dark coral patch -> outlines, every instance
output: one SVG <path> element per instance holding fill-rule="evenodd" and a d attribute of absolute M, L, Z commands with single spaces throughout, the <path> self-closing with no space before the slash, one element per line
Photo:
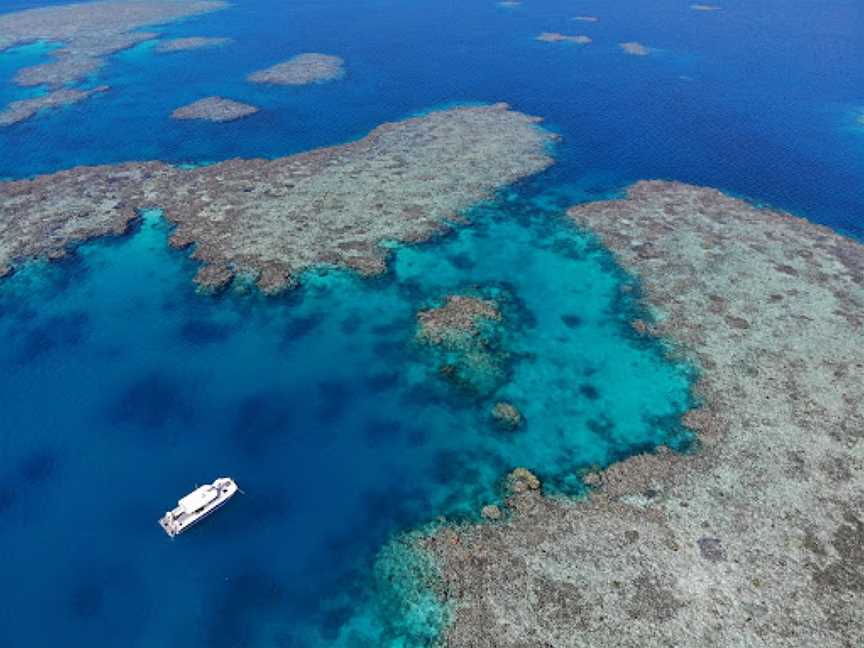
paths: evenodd
<path fill-rule="evenodd" d="M 361 326 L 363 322 L 362 318 L 357 315 L 352 315 L 341 321 L 340 328 L 344 334 L 349 335 L 354 334 Z"/>
<path fill-rule="evenodd" d="M 368 422 L 364 427 L 364 433 L 368 445 L 374 447 L 386 443 L 395 441 L 400 437 L 402 430 L 402 426 L 398 421 L 392 420 L 380 420 L 376 419 Z"/>
<path fill-rule="evenodd" d="M 321 381 L 317 386 L 318 405 L 316 410 L 318 420 L 322 422 L 332 422 L 341 418 L 345 413 L 354 395 L 348 384 L 334 380 L 328 380 L 326 381 Z"/>
<path fill-rule="evenodd" d="M 579 386 L 579 391 L 582 395 L 590 400 L 595 400 L 599 399 L 600 394 L 596 387 L 590 383 L 586 383 Z"/>
<path fill-rule="evenodd" d="M 369 390 L 375 393 L 382 392 L 391 389 L 397 385 L 399 381 L 399 374 L 396 372 L 385 372 L 387 371 L 370 375 L 367 379 L 365 383 Z"/>
<path fill-rule="evenodd" d="M 324 318 L 319 314 L 313 314 L 292 319 L 286 326 L 284 330 L 283 339 L 286 344 L 294 342 L 310 334 L 321 324 Z"/>
<path fill-rule="evenodd" d="M 97 583 L 92 582 L 78 586 L 71 594 L 70 601 L 70 608 L 74 616 L 83 619 L 91 619 L 99 615 L 103 609 L 104 601 L 104 590 L 102 586 Z"/>
<path fill-rule="evenodd" d="M 193 417 L 193 408 L 189 399 L 186 395 L 183 383 L 166 374 L 154 371 L 128 384 L 115 399 L 109 413 L 113 423 L 130 424 L 145 428 L 162 428 L 172 424 L 189 422 Z"/>
<path fill-rule="evenodd" d="M 215 322 L 208 320 L 194 319 L 186 322 L 181 328 L 180 333 L 181 338 L 188 343 L 200 346 L 222 342 L 229 338 L 233 331 L 233 327 L 229 325 Z"/>
<path fill-rule="evenodd" d="M 17 491 L 12 484 L 0 483 L 0 514 L 3 514 L 12 508 L 17 500 Z"/>
<path fill-rule="evenodd" d="M 601 416 L 595 419 L 589 419 L 586 423 L 587 427 L 596 435 L 605 439 L 609 439 L 615 427 L 614 422 L 609 418 L 605 416 Z"/>
<path fill-rule="evenodd" d="M 19 474 L 23 482 L 32 483 L 37 483 L 45 481 L 55 472 L 57 464 L 57 456 L 47 450 L 40 450 L 31 454 L 22 461 L 19 466 Z"/>
<path fill-rule="evenodd" d="M 475 263 L 469 254 L 463 252 L 458 254 L 452 255 L 448 257 L 448 261 L 456 268 L 462 270 L 469 270 L 475 267 Z"/>
<path fill-rule="evenodd" d="M 19 363 L 24 364 L 36 360 L 58 348 L 66 348 L 80 345 L 86 336 L 89 323 L 89 318 L 87 314 L 81 311 L 50 317 L 42 323 L 28 330 L 17 344 L 17 358 Z"/>
<path fill-rule="evenodd" d="M 271 577 L 257 573 L 243 573 L 226 580 L 225 589 L 221 600 L 211 607 L 211 620 L 207 632 L 207 646 L 249 646 L 254 645 L 257 629 L 254 622 L 262 610 L 277 610 L 285 603 L 285 593 L 283 587 Z"/>
<path fill-rule="evenodd" d="M 583 320 L 580 316 L 573 314 L 565 314 L 561 316 L 562 322 L 569 328 L 573 329 L 577 328 L 583 324 Z"/>
<path fill-rule="evenodd" d="M 274 440 L 284 436 L 292 427 L 292 410 L 278 393 L 262 392 L 248 397 L 243 400 L 237 412 L 232 429 L 233 436 L 241 447 L 248 452 L 254 454 L 264 451 Z"/>

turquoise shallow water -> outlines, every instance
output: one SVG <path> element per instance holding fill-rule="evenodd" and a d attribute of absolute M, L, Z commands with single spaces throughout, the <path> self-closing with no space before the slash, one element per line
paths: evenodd
<path fill-rule="evenodd" d="M 379 123 L 453 103 L 507 100 L 563 135 L 553 168 L 471 211 L 472 224 L 424 245 L 396 249 L 389 274 L 369 281 L 338 272 L 308 274 L 300 289 L 274 300 L 243 289 L 208 298 L 193 291 L 194 263 L 166 246 L 167 224 L 150 212 L 127 238 L 89 242 L 67 261 L 33 265 L 0 284 L 0 550 L 15 595 L 0 606 L 0 646 L 428 646 L 447 614 L 410 577 L 431 568 L 397 541 L 400 533 L 438 518 L 475 519 L 481 505 L 499 500 L 502 477 L 517 464 L 536 470 L 552 493 L 579 495 L 578 471 L 666 443 L 685 450 L 688 441 L 676 421 L 689 404 L 691 369 L 668 361 L 657 343 L 634 337 L 627 322 L 639 315 L 630 283 L 601 248 L 562 220 L 567 205 L 613 195 L 634 179 L 661 177 L 708 184 L 786 208 L 860 237 L 864 205 L 864 130 L 853 124 L 861 105 L 864 16 L 855 0 L 750 3 L 730 0 L 717 15 L 693 12 L 677 0 L 568 3 L 543 0 L 504 10 L 493 2 L 435 3 L 244 0 L 230 10 L 159 28 L 167 36 L 231 36 L 234 46 L 160 56 L 146 43 L 113 57 L 99 77 L 112 91 L 0 131 L 0 177 L 20 177 L 79 165 L 148 158 L 195 164 L 236 156 L 275 156 L 358 138 Z M 437 355 L 416 344 L 414 314 L 454 291 L 504 296 L 504 382 L 492 393 L 479 395 L 442 379 Z M 172 543 L 154 522 L 179 495 L 218 474 L 232 474 L 246 491 L 218 515 Z M 343 55 L 349 76 L 337 83 L 301 88 L 253 87 L 244 75 L 305 50 Z M 172 109 L 211 93 L 257 104 L 263 111 L 246 120 L 224 125 L 170 121 Z M 0 54 L 0 101 L 12 101 L 43 91 L 6 84 L 20 66 L 45 61 L 52 45 L 36 44 Z M 492 424 L 488 410 L 498 398 L 510 400 L 525 413 L 526 427 L 509 434 Z M 591 34 L 588 47 L 537 43 L 541 30 Z M 637 39 L 654 50 L 645 58 L 621 55 L 617 42 Z M 56 3 L 8 0 L 1 11 Z M 573 23 L 575 13 L 601 16 L 597 24 Z"/>
<path fill-rule="evenodd" d="M 674 420 L 688 405 L 689 371 L 666 361 L 657 345 L 632 337 L 626 324 L 634 309 L 620 293 L 621 277 L 604 252 L 552 214 L 514 193 L 474 213 L 476 224 L 435 242 L 395 252 L 392 274 L 367 282 L 339 272 L 307 275 L 300 290 L 277 300 L 234 291 L 217 298 L 196 296 L 191 283 L 195 265 L 166 247 L 167 227 L 156 212 L 148 214 L 137 232 L 123 239 L 83 245 L 75 260 L 26 270 L 0 285 L 0 323 L 4 340 L 0 391 L 4 396 L 1 552 L 9 557 L 19 594 L 0 614 L 5 632 L 24 626 L 40 646 L 65 635 L 96 644 L 105 632 L 126 645 L 272 645 L 275 638 L 313 633 L 334 640 L 344 622 L 369 634 L 398 632 L 368 599 L 371 560 L 391 533 L 434 520 L 438 514 L 474 518 L 483 504 L 499 501 L 502 476 L 519 464 L 536 471 L 555 492 L 578 494 L 577 470 L 665 442 L 686 443 Z M 505 290 L 510 381 L 498 392 L 483 399 L 442 379 L 428 353 L 415 342 L 414 310 L 447 294 L 477 287 Z M 221 474 L 232 474 L 246 492 L 214 518 L 172 543 L 154 523 L 164 508 L 198 481 Z M 488 410 L 496 397 L 505 397 L 523 410 L 528 424 L 517 432 L 504 432 L 492 424 Z M 58 612 L 51 626 L 37 623 L 43 604 Z M 429 634 L 434 625 L 425 617 L 410 633 Z"/>

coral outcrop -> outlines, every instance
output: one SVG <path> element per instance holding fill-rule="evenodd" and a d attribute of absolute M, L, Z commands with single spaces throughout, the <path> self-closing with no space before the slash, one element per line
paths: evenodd
<path fill-rule="evenodd" d="M 490 300 L 468 295 L 449 295 L 442 306 L 420 311 L 417 316 L 419 326 L 418 335 L 427 342 L 455 347 L 468 344 L 480 336 L 480 320 L 500 321 L 501 314 L 496 303 Z"/>
<path fill-rule="evenodd" d="M 492 408 L 491 413 L 494 420 L 501 426 L 510 429 L 515 429 L 521 427 L 524 422 L 524 418 L 521 412 L 511 403 L 503 401 L 499 401 Z"/>
<path fill-rule="evenodd" d="M 472 295 L 449 295 L 442 305 L 419 311 L 417 315 L 418 326 L 417 339 L 437 351 L 435 362 L 441 375 L 455 384 L 477 395 L 488 396 L 501 386 L 507 375 L 506 366 L 508 354 L 501 344 L 499 327 L 490 325 L 501 322 L 502 316 L 498 305 L 495 301 Z"/>

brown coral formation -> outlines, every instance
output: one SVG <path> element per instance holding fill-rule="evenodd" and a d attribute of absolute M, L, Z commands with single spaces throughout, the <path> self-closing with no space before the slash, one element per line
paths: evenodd
<path fill-rule="evenodd" d="M 183 37 L 178 38 L 163 40 L 156 45 L 155 51 L 159 53 L 168 53 L 204 49 L 223 46 L 232 43 L 234 39 L 222 37 Z"/>
<path fill-rule="evenodd" d="M 524 418 L 521 412 L 513 404 L 503 401 L 499 401 L 493 407 L 491 413 L 494 420 L 500 425 L 507 428 L 514 429 L 520 427 L 524 422 Z"/>
<path fill-rule="evenodd" d="M 446 645 L 505 648 L 529 646 L 744 646 L 853 648 L 864 635 L 864 454 L 864 344 L 864 247 L 825 228 L 782 213 L 757 208 L 713 190 L 666 182 L 641 182 L 630 189 L 627 199 L 583 205 L 569 210 L 572 220 L 597 234 L 624 267 L 641 278 L 648 306 L 656 317 L 655 330 L 700 364 L 705 374 L 697 386 L 703 405 L 687 414 L 682 421 L 696 432 L 700 443 L 692 454 L 680 455 L 664 450 L 625 461 L 591 477 L 595 488 L 586 500 L 571 502 L 543 497 L 538 489 L 518 488 L 507 502 L 511 515 L 498 525 L 460 526 L 457 545 L 446 541 L 452 530 L 435 533 L 425 543 L 440 561 L 455 620 L 444 638 Z"/>
<path fill-rule="evenodd" d="M 314 53 L 305 53 L 273 66 L 250 74 L 247 78 L 250 82 L 266 84 L 285 85 L 304 85 L 314 83 L 322 83 L 342 78 L 345 74 L 343 60 L 336 56 Z"/>
<path fill-rule="evenodd" d="M 255 106 L 216 96 L 201 99 L 173 111 L 171 117 L 180 120 L 203 120 L 215 122 L 230 122 L 256 113 L 260 110 Z"/>
<path fill-rule="evenodd" d="M 64 47 L 52 52 L 53 61 L 20 70 L 13 81 L 22 86 L 48 85 L 53 91 L 53 105 L 83 100 L 87 95 L 74 94 L 67 88 L 65 94 L 57 91 L 69 84 L 78 82 L 102 68 L 105 57 L 158 36 L 154 33 L 135 31 L 144 26 L 162 24 L 191 16 L 223 9 L 229 5 L 221 0 L 101 0 L 97 1 L 37 8 L 0 15 L 0 51 L 11 47 L 39 41 L 64 43 Z"/>
<path fill-rule="evenodd" d="M 31 258 L 49 256 L 90 237 L 122 232 L 142 208 L 161 208 L 176 228 L 170 242 L 177 247 L 195 244 L 194 257 L 205 263 L 195 280 L 204 287 L 217 288 L 227 283 L 237 272 L 255 276 L 261 289 L 274 292 L 290 284 L 304 269 L 324 265 L 344 267 L 369 275 L 386 270 L 386 251 L 378 244 L 383 241 L 422 241 L 449 226 L 464 208 L 491 195 L 497 188 L 547 168 L 552 162 L 545 147 L 555 136 L 537 126 L 538 119 L 510 110 L 505 103 L 488 106 L 450 109 L 380 126 L 356 142 L 272 160 L 231 160 L 189 171 L 158 162 L 149 162 L 77 168 L 28 180 L 0 183 L 0 267 L 13 266 Z"/>
<path fill-rule="evenodd" d="M 418 324 L 418 336 L 425 341 L 434 344 L 450 344 L 454 342 L 461 343 L 464 339 L 479 336 L 478 324 L 480 320 L 501 320 L 501 314 L 497 305 L 494 301 L 472 296 L 456 295 L 447 296 L 445 303 L 441 306 L 420 311 L 417 316 Z"/>

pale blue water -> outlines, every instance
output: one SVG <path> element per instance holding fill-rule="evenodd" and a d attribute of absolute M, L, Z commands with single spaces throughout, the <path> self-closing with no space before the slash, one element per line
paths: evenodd
<path fill-rule="evenodd" d="M 152 212 L 128 238 L 86 244 L 67 262 L 32 266 L 0 284 L 0 553 L 4 557 L 3 582 L 16 593 L 0 605 L 0 646 L 428 646 L 446 613 L 427 596 L 411 609 L 397 595 L 412 584 L 398 575 L 427 567 L 395 547 L 372 567 L 387 539 L 443 515 L 474 518 L 482 505 L 499 499 L 502 476 L 519 464 L 537 471 L 552 492 L 579 495 L 578 470 L 667 443 L 684 450 L 688 441 L 675 421 L 688 406 L 691 369 L 668 361 L 657 344 L 636 338 L 626 325 L 638 308 L 620 287 L 631 282 L 594 243 L 560 218 L 569 204 L 608 196 L 639 177 L 662 177 L 708 184 L 786 208 L 859 236 L 864 232 L 864 130 L 853 125 L 863 100 L 864 16 L 858 2 L 729 3 L 717 15 L 691 12 L 680 2 L 532 2 L 507 10 L 493 3 L 299 2 L 244 0 L 231 10 L 160 28 L 165 35 L 229 35 L 238 41 L 228 48 L 157 56 L 147 43 L 114 57 L 99 78 L 112 92 L 0 131 L 0 176 L 19 177 L 80 164 L 151 158 L 198 163 L 234 156 L 279 155 L 359 137 L 379 123 L 454 102 L 508 100 L 516 109 L 543 116 L 563 137 L 556 166 L 472 211 L 473 224 L 443 239 L 396 251 L 390 274 L 370 281 L 339 273 L 307 275 L 300 289 L 277 300 L 235 290 L 215 298 L 198 296 L 191 285 L 195 264 L 165 245 L 168 226 Z M 440 379 L 433 357 L 414 343 L 414 312 L 451 292 L 468 290 L 506 295 L 508 379 L 498 392 L 480 397 Z M 177 496 L 220 473 L 233 475 L 248 494 L 173 543 L 154 522 Z M 345 81 L 303 88 L 267 88 L 243 83 L 245 74 L 306 50 L 344 56 L 349 74 Z M 263 113 L 227 126 L 170 121 L 171 109 L 210 93 L 259 104 Z M 513 401 L 527 416 L 525 429 L 507 434 L 490 423 L 488 409 L 498 397 Z M 0 55 L 0 83 L 46 56 L 48 45 L 36 44 Z M 595 42 L 585 48 L 534 42 L 540 30 L 590 34 Z M 616 43 L 634 39 L 661 50 L 644 59 L 622 55 Z M 34 93 L 1 83 L 0 101 L 14 100 Z M 597 24 L 572 22 L 575 14 L 598 14 Z M 47 4 L 13 1 L 2 10 Z"/>

